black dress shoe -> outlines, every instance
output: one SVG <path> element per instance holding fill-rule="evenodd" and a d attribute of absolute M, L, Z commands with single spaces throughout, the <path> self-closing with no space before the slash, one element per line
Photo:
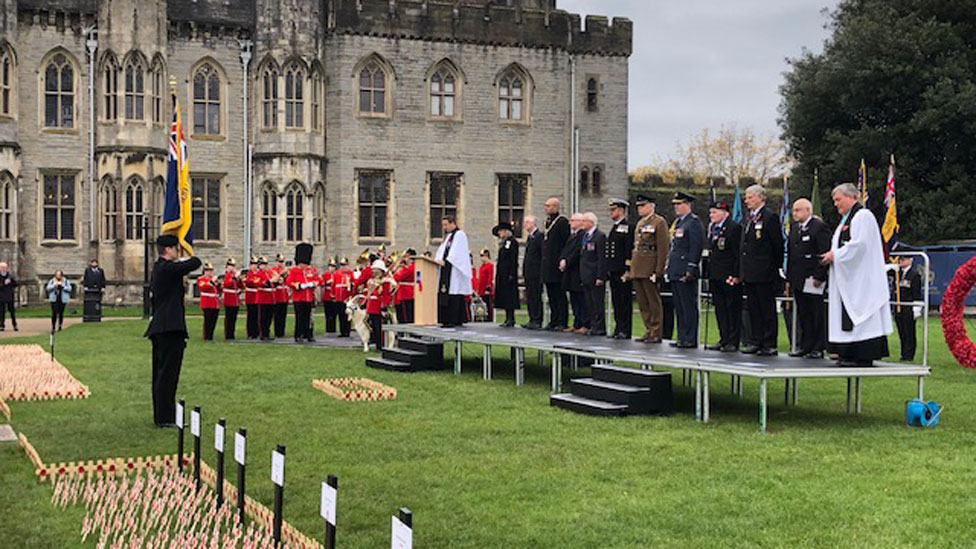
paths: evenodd
<path fill-rule="evenodd" d="M 635 339 L 635 341 L 641 343 L 645 343 L 649 342 L 651 338 L 650 337 L 645 335 Z"/>
<path fill-rule="evenodd" d="M 776 349 L 770 348 L 762 348 L 764 349 L 760 349 L 757 353 L 758 356 L 774 356 L 778 355 L 778 351 Z"/>
<path fill-rule="evenodd" d="M 730 344 L 724 346 L 719 350 L 722 352 L 736 352 L 739 350 L 738 346 Z"/>
<path fill-rule="evenodd" d="M 522 328 L 529 330 L 538 330 L 542 328 L 539 324 L 531 323 L 532 322 L 525 324 L 522 325 Z"/>
<path fill-rule="evenodd" d="M 823 359 L 824 357 L 823 352 L 821 351 L 812 351 L 806 355 L 806 358 L 811 359 Z"/>
<path fill-rule="evenodd" d="M 715 344 L 717 345 L 708 345 L 704 346 L 705 350 L 717 351 L 721 351 L 724 347 L 720 345 Z"/>
<path fill-rule="evenodd" d="M 312 343 L 314 343 L 316 341 L 314 337 L 312 338 L 307 338 L 307 342 Z"/>
<path fill-rule="evenodd" d="M 805 351 L 801 350 L 800 350 L 788 353 L 788 357 L 799 358 L 804 357 L 808 355 L 809 353 Z"/>
<path fill-rule="evenodd" d="M 754 354 L 758 353 L 760 349 L 757 346 L 753 345 L 748 345 L 744 347 L 743 347 L 740 352 L 744 354 Z"/>
<path fill-rule="evenodd" d="M 671 347 L 675 347 L 675 348 L 679 347 L 679 342 L 675 341 L 673 341 L 669 343 L 670 348 Z"/>
<path fill-rule="evenodd" d="M 613 334 L 613 339 L 622 340 L 628 340 L 632 338 L 629 335 L 621 333 L 617 334 Z"/>
<path fill-rule="evenodd" d="M 605 331 L 595 331 L 591 330 L 587 332 L 587 335 L 592 336 L 605 336 L 607 335 Z"/>
<path fill-rule="evenodd" d="M 686 349 L 697 348 L 697 344 L 696 344 L 692 342 L 679 342 L 676 346 L 677 348 Z"/>

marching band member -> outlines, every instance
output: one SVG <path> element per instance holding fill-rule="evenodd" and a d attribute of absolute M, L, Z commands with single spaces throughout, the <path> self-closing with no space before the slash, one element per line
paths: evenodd
<path fill-rule="evenodd" d="M 382 349 L 382 323 L 383 311 L 392 303 L 392 296 L 396 292 L 397 284 L 395 280 L 387 274 L 387 269 L 385 264 L 382 260 L 376 259 L 371 266 L 372 277 L 367 283 L 364 292 L 366 296 L 366 312 L 368 316 L 371 333 L 371 339 L 370 343 L 375 345 L 377 350 Z"/>
<path fill-rule="evenodd" d="M 294 338 L 296 342 L 306 341 L 315 342 L 311 324 L 311 318 L 315 295 L 315 289 L 317 285 L 317 274 L 310 265 L 313 251 L 312 245 L 303 243 L 296 247 L 295 266 L 288 271 L 285 283 L 292 291 L 295 313 L 295 325 Z"/>
<path fill-rule="evenodd" d="M 285 333 L 285 329 L 288 313 L 289 289 L 285 281 L 288 271 L 285 265 L 285 257 L 279 253 L 276 257 L 276 264 L 269 268 L 272 285 L 274 289 L 274 329 L 275 337 L 284 337 Z"/>
<path fill-rule="evenodd" d="M 399 286 L 395 296 L 395 304 L 398 323 L 405 324 L 410 324 L 414 322 L 415 274 L 416 267 L 414 261 L 416 253 L 415 249 L 409 248 L 404 253 L 401 259 L 402 266 L 395 270 L 393 277 Z"/>
<path fill-rule="evenodd" d="M 225 311 L 224 332 L 225 340 L 235 340 L 236 321 L 239 309 L 242 284 L 236 271 L 236 262 L 233 258 L 229 258 L 226 264 L 221 287 L 221 292 L 223 304 Z"/>
<path fill-rule="evenodd" d="M 215 328 L 219 312 L 218 287 L 218 283 L 214 275 L 214 269 L 211 263 L 205 263 L 203 267 L 203 273 L 197 280 L 200 296 L 200 306 L 202 310 L 204 319 L 203 326 L 203 341 L 212 341 Z"/>
<path fill-rule="evenodd" d="M 333 274 L 332 289 L 338 315 L 339 325 L 339 337 L 350 337 L 351 328 L 350 321 L 346 313 L 345 306 L 346 301 L 353 295 L 353 274 L 347 258 L 343 257 L 339 263 L 339 269 Z"/>
<path fill-rule="evenodd" d="M 244 288 L 244 298 L 246 309 L 246 327 L 247 339 L 257 339 L 260 335 L 260 320 L 258 314 L 258 287 L 251 283 L 253 274 L 258 272 L 258 258 L 253 255 L 250 259 L 248 271 L 241 276 L 241 278 Z"/>
<path fill-rule="evenodd" d="M 322 290 L 321 295 L 325 318 L 326 333 L 336 333 L 336 321 L 339 314 L 339 309 L 338 305 L 345 305 L 336 301 L 333 289 L 335 273 L 337 272 L 337 262 L 334 256 L 329 261 L 328 266 L 328 270 L 321 275 L 320 282 Z"/>
<path fill-rule="evenodd" d="M 257 315 L 259 334 L 261 340 L 272 340 L 270 331 L 273 318 L 274 308 L 274 290 L 268 270 L 268 262 L 263 256 L 258 259 L 258 269 L 249 273 L 247 281 L 248 287 L 255 288 L 257 292 L 256 302 L 257 304 Z"/>

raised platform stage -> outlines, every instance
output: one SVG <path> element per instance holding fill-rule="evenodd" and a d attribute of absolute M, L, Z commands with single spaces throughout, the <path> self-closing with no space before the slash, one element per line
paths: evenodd
<path fill-rule="evenodd" d="M 666 343 L 650 345 L 636 342 L 547 331 L 531 331 L 520 328 L 503 328 L 487 323 L 471 323 L 462 328 L 447 328 L 401 324 L 384 326 L 384 330 L 398 337 L 405 335 L 441 341 L 454 344 L 454 374 L 461 373 L 461 351 L 464 343 L 484 345 L 482 371 L 484 379 L 492 379 L 491 347 L 497 346 L 515 349 L 515 381 L 518 386 L 524 384 L 525 350 L 533 350 L 539 353 L 540 363 L 544 363 L 544 354 L 549 352 L 551 361 L 551 393 L 560 393 L 562 389 L 562 373 L 564 357 L 572 368 L 580 358 L 590 359 L 597 364 L 632 363 L 646 369 L 657 367 L 681 369 L 686 380 L 689 376 L 694 379 L 696 419 L 707 422 L 709 418 L 709 376 L 713 373 L 728 374 L 738 381 L 736 392 L 741 395 L 741 376 L 759 379 L 759 430 L 765 433 L 767 422 L 767 403 L 768 381 L 781 378 L 786 381 L 785 399 L 794 405 L 798 402 L 797 380 L 801 378 L 846 378 L 848 382 L 847 404 L 848 412 L 861 413 L 860 378 L 881 377 L 909 377 L 917 379 L 917 396 L 922 399 L 924 378 L 932 373 L 927 366 L 878 362 L 873 367 L 853 368 L 838 367 L 832 361 L 791 358 L 784 354 L 769 357 L 693 349 L 677 349 Z"/>

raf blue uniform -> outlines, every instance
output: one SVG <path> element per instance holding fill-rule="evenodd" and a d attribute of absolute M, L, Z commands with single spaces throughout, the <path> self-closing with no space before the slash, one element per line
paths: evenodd
<path fill-rule="evenodd" d="M 698 217 L 693 213 L 689 213 L 674 222 L 672 233 L 671 246 L 668 258 L 667 272 L 672 288 L 677 328 L 676 347 L 696 347 L 698 332 L 698 289 L 697 280 L 699 276 L 700 264 L 704 242 L 704 228 Z M 686 200 L 690 197 L 680 192 L 676 200 Z"/>

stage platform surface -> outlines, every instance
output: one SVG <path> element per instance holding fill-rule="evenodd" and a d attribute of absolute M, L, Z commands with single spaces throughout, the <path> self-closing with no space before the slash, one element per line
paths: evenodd
<path fill-rule="evenodd" d="M 659 344 L 648 344 L 630 340 L 616 340 L 601 336 L 587 336 L 568 333 L 500 327 L 489 323 L 470 323 L 461 328 L 446 328 L 405 324 L 385 325 L 384 330 L 394 334 L 426 338 L 455 344 L 455 373 L 461 373 L 461 346 L 465 343 L 484 345 L 483 362 L 483 378 L 492 379 L 490 350 L 493 345 L 515 349 L 515 380 L 518 385 L 524 383 L 525 350 L 539 351 L 541 364 L 545 353 L 549 353 L 551 360 L 551 392 L 561 392 L 563 360 L 567 359 L 570 367 L 575 367 L 578 357 L 588 358 L 597 363 L 631 363 L 643 368 L 665 367 L 682 370 L 683 381 L 693 381 L 696 389 L 696 417 L 704 422 L 709 420 L 709 375 L 715 373 L 732 375 L 737 394 L 741 395 L 741 377 L 757 378 L 760 382 L 760 430 L 765 432 L 767 413 L 767 386 L 769 380 L 782 379 L 786 382 L 784 394 L 787 403 L 797 404 L 798 399 L 797 380 L 801 378 L 846 378 L 848 382 L 848 411 L 861 412 L 861 378 L 882 377 L 907 377 L 917 379 L 917 397 L 923 397 L 923 379 L 932 373 L 929 367 L 917 364 L 877 362 L 871 367 L 839 367 L 832 361 L 789 357 L 784 353 L 770 357 L 705 350 L 701 348 L 681 349 L 673 347 L 666 341 Z"/>

